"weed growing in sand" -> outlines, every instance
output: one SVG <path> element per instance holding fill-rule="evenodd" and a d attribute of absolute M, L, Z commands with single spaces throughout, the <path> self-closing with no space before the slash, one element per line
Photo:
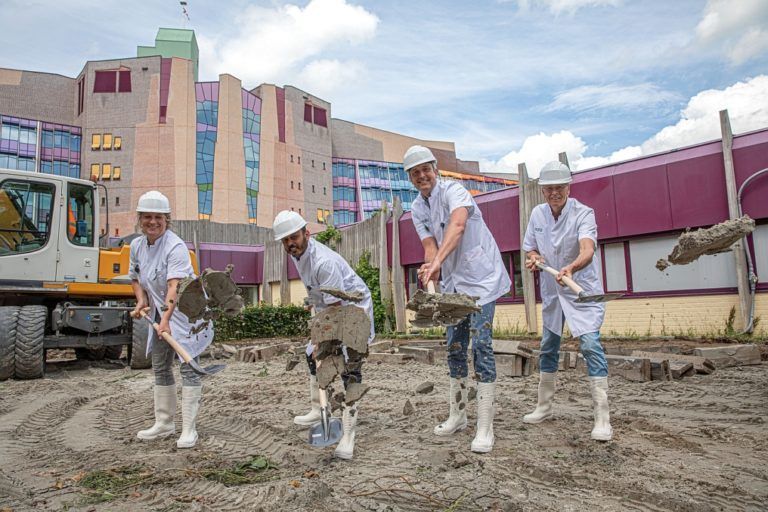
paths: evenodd
<path fill-rule="evenodd" d="M 136 486 L 155 476 L 153 473 L 143 466 L 135 465 L 103 470 L 96 470 L 86 473 L 77 482 L 79 486 L 89 490 L 79 503 L 84 505 L 101 503 L 111 501 L 124 495 L 128 489 Z"/>
<path fill-rule="evenodd" d="M 200 470 L 198 474 L 206 479 L 220 483 L 226 486 L 233 486 L 263 482 L 274 478 L 268 472 L 273 469 L 277 469 L 276 465 L 266 457 L 262 456 L 254 456 L 243 462 L 227 468 L 221 468 Z"/>
<path fill-rule="evenodd" d="M 262 368 L 257 375 L 259 377 L 267 377 L 268 375 L 268 367 L 265 363 L 262 367 Z"/>

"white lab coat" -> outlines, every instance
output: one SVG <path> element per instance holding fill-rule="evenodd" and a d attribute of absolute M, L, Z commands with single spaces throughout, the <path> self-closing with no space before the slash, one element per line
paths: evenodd
<path fill-rule="evenodd" d="M 307 290 L 310 304 L 319 312 L 340 301 L 342 306 L 351 304 L 366 311 L 371 322 L 369 344 L 373 341 L 375 335 L 373 311 L 373 304 L 370 291 L 365 283 L 339 254 L 311 237 L 307 248 L 300 258 L 292 257 L 301 279 Z M 360 292 L 364 298 L 359 302 L 348 302 L 328 294 L 320 292 L 320 288 L 334 288 L 348 292 Z M 309 356 L 313 350 L 313 345 L 309 343 L 306 351 Z"/>
<path fill-rule="evenodd" d="M 523 251 L 537 250 L 548 265 L 558 271 L 575 260 L 579 253 L 579 239 L 591 239 L 595 244 L 595 254 L 591 262 L 584 268 L 574 274 L 573 279 L 589 294 L 603 294 L 597 236 L 597 229 L 594 212 L 591 208 L 569 197 L 557 221 L 553 217 L 551 209 L 546 203 L 534 208 L 525 234 L 523 246 Z M 599 331 L 604 319 L 605 307 L 604 303 L 576 303 L 577 295 L 568 286 L 560 286 L 553 275 L 540 272 L 540 288 L 542 300 L 542 312 L 544 327 L 556 334 L 562 334 L 564 316 L 573 335 L 578 337 L 584 334 Z"/>
<path fill-rule="evenodd" d="M 468 207 L 469 214 L 463 235 L 457 247 L 442 263 L 441 274 L 441 290 L 448 293 L 457 292 L 479 297 L 477 304 L 481 306 L 496 300 L 510 290 L 511 282 L 508 272 L 504 265 L 498 246 L 482 217 L 482 213 L 473 198 L 463 186 L 453 181 L 438 180 L 427 201 L 420 193 L 412 205 L 412 221 L 421 240 L 430 237 L 434 237 L 439 247 L 443 242 L 445 231 L 448 227 L 451 213 L 459 207 Z"/>
<path fill-rule="evenodd" d="M 162 316 L 161 308 L 165 303 L 169 279 L 181 279 L 194 275 L 189 252 L 184 242 L 173 231 L 167 230 L 154 244 L 149 245 L 145 236 L 138 237 L 131 242 L 130 249 L 129 275 L 132 280 L 138 280 L 140 285 L 147 293 L 150 303 L 150 317 L 154 319 L 157 315 Z M 189 334 L 194 326 L 183 313 L 175 308 L 170 321 L 171 335 L 193 358 L 199 355 L 213 341 L 214 333 L 211 324 L 197 334 Z M 155 333 L 154 329 L 150 327 L 146 354 L 150 355 Z"/>

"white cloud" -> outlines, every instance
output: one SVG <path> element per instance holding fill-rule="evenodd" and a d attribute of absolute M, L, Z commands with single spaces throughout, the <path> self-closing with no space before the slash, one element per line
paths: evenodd
<path fill-rule="evenodd" d="M 300 88 L 304 89 L 321 98 L 328 99 L 331 94 L 342 89 L 346 86 L 353 84 L 357 87 L 361 85 L 360 81 L 364 74 L 364 66 L 356 61 L 345 61 L 321 59 L 310 62 L 301 71 L 296 79 L 296 85 Z"/>
<path fill-rule="evenodd" d="M 679 101 L 681 97 L 676 93 L 665 90 L 652 83 L 643 83 L 627 86 L 615 84 L 582 86 L 556 94 L 555 99 L 544 109 L 549 112 L 564 110 L 578 112 L 583 112 L 591 110 L 614 109 L 657 109 Z"/>
<path fill-rule="evenodd" d="M 518 0 L 518 5 L 521 10 L 528 10 L 533 5 L 540 5 L 546 8 L 552 13 L 556 15 L 563 13 L 573 14 L 580 9 L 585 7 L 618 6 L 622 3 L 622 0 Z"/>
<path fill-rule="evenodd" d="M 299 74 L 302 66 L 311 68 L 311 59 L 339 46 L 360 44 L 374 37 L 380 19 L 362 7 L 349 4 L 346 0 L 311 0 L 304 8 L 291 4 L 270 8 L 249 5 L 238 18 L 238 28 L 232 37 L 207 38 L 203 36 L 199 37 L 204 75 L 215 75 L 226 72 L 238 77 L 252 87 L 264 82 L 287 83 Z M 328 66 L 320 61 L 319 67 Z"/>
<path fill-rule="evenodd" d="M 626 146 L 606 156 L 584 156 L 589 147 L 580 137 L 567 130 L 550 134 L 540 133 L 526 138 L 519 150 L 513 150 L 496 162 L 486 160 L 481 162 L 481 170 L 489 172 L 516 172 L 518 163 L 525 162 L 530 176 L 536 177 L 543 164 L 556 158 L 559 152 L 566 151 L 573 170 L 583 170 L 613 163 L 721 138 L 719 112 L 724 109 L 728 110 L 733 133 L 741 133 L 768 127 L 768 75 L 761 75 L 721 90 L 713 89 L 703 91 L 692 97 L 681 112 L 679 122 L 664 128 L 639 146 Z"/>
<path fill-rule="evenodd" d="M 764 0 L 740 0 L 736 2 L 729 0 L 709 0 L 704 10 L 703 16 L 696 28 L 696 36 L 699 43 L 707 45 L 718 45 L 722 47 L 732 64 L 738 65 L 756 56 L 762 55 L 768 48 L 768 32 L 765 27 L 768 23 L 768 3 Z"/>

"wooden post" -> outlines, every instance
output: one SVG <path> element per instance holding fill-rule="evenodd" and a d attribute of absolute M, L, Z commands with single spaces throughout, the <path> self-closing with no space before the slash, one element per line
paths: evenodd
<path fill-rule="evenodd" d="M 288 258 L 287 254 L 282 254 L 281 261 L 280 287 L 281 305 L 287 305 L 291 303 L 290 286 L 288 278 L 287 270 L 288 266 Z"/>
<path fill-rule="evenodd" d="M 405 290 L 404 273 L 401 265 L 400 252 L 399 229 L 399 222 L 403 212 L 399 198 L 395 198 L 394 202 L 392 219 L 393 223 L 392 237 L 393 241 L 392 248 L 392 288 L 394 312 L 395 312 L 396 332 L 402 333 L 406 332 L 405 298 L 406 298 Z"/>
<path fill-rule="evenodd" d="M 264 280 L 261 285 L 261 302 L 271 306 L 273 303 L 273 299 L 272 295 L 271 284 L 268 280 Z"/>
<path fill-rule="evenodd" d="M 387 229 L 387 223 L 389 214 L 387 201 L 382 201 L 382 206 L 379 215 L 379 276 L 380 294 L 381 300 L 387 311 L 384 328 L 385 332 L 391 332 L 392 328 L 390 320 L 393 311 L 392 304 L 392 293 L 390 273 L 388 262 Z"/>
<path fill-rule="evenodd" d="M 523 266 L 526 258 L 522 245 L 533 207 L 537 204 L 531 196 L 535 191 L 536 183 L 529 180 L 525 163 L 518 164 L 519 185 L 519 215 L 521 248 L 520 255 L 520 261 Z M 538 326 L 536 308 L 535 283 L 533 273 L 523 268 L 521 273 L 522 277 L 524 303 L 526 319 L 527 329 L 529 333 L 538 333 Z"/>
<path fill-rule="evenodd" d="M 733 142 L 733 137 L 727 109 L 719 112 L 722 137 L 723 155 L 728 206 L 730 219 L 735 219 L 739 217 L 739 209 L 732 148 Z M 741 323 L 737 328 L 742 331 L 748 324 L 748 317 L 751 305 L 748 279 L 746 267 L 746 258 L 744 250 L 743 239 L 733 244 L 732 250 L 735 260 L 736 275 L 740 309 L 740 317 Z"/>

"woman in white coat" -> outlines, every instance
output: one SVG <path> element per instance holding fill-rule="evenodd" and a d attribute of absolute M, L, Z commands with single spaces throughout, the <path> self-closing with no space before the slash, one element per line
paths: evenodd
<path fill-rule="evenodd" d="M 148 315 L 159 324 L 157 331 L 150 329 L 147 345 L 147 356 L 151 353 L 153 370 L 155 375 L 154 396 L 155 423 L 151 428 L 138 432 L 137 437 L 142 440 L 154 440 L 175 434 L 176 388 L 173 370 L 174 350 L 157 335 L 164 332 L 170 333 L 195 360 L 213 340 L 213 328 L 209 326 L 194 334 L 196 330 L 185 315 L 176 308 L 179 282 L 184 278 L 194 275 L 188 249 L 183 241 L 169 229 L 171 208 L 167 197 L 157 191 L 149 191 L 140 197 L 137 207 L 139 228 L 144 235 L 133 240 L 130 247 L 130 263 L 129 273 L 137 303 L 131 316 L 138 317 L 141 311 L 149 309 Z M 194 372 L 190 365 L 182 362 L 180 368 L 182 383 L 182 433 L 177 442 L 177 448 L 191 448 L 196 444 L 198 437 L 195 426 L 202 390 L 200 376 Z"/>

